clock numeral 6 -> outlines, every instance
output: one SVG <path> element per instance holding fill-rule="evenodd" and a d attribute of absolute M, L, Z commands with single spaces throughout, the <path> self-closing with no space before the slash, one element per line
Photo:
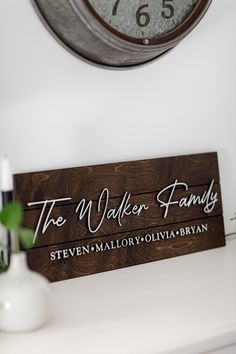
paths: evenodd
<path fill-rule="evenodd" d="M 139 7 L 136 12 L 136 21 L 138 26 L 141 27 L 147 27 L 150 22 L 150 16 L 147 12 L 143 10 L 149 6 L 148 4 L 144 4 Z M 174 0 L 162 0 L 162 7 L 163 9 L 161 13 L 161 16 L 166 19 L 171 19 L 174 15 L 175 10 L 173 5 L 172 5 Z M 121 0 L 116 0 L 113 7 L 112 12 L 112 16 L 116 16 L 117 14 L 118 8 L 120 1 Z"/>
<path fill-rule="evenodd" d="M 137 11 L 136 14 L 136 21 L 138 26 L 141 27 L 145 27 L 149 24 L 150 20 L 150 15 L 145 11 L 142 10 L 146 8 L 150 5 L 146 4 L 143 4 L 145 5 L 140 6 Z"/>
<path fill-rule="evenodd" d="M 162 8 L 166 10 L 168 11 L 165 11 L 163 10 L 161 14 L 163 18 L 167 19 L 171 19 L 174 15 L 174 9 L 173 5 L 169 4 L 174 2 L 172 1 L 174 0 L 162 0 Z"/>
<path fill-rule="evenodd" d="M 138 26 L 141 27 L 145 27 L 149 24 L 150 20 L 150 16 L 146 11 L 142 11 L 149 6 L 148 4 L 144 4 L 137 9 L 136 14 L 136 21 Z M 113 7 L 112 12 L 112 16 L 116 16 L 117 14 L 118 8 L 120 1 L 121 0 L 116 0 Z"/>

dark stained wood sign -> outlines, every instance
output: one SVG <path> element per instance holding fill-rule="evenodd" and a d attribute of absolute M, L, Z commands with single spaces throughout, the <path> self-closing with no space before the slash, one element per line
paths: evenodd
<path fill-rule="evenodd" d="M 201 154 L 91 166 L 14 175 L 14 197 L 23 203 L 25 211 L 24 226 L 35 229 L 34 247 L 28 251 L 28 261 L 31 268 L 43 274 L 51 281 L 56 281 L 163 259 L 209 249 L 225 245 L 225 241 L 217 153 Z"/>

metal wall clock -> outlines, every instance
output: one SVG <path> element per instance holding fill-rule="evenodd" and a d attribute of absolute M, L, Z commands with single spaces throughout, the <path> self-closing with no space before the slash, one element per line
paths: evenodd
<path fill-rule="evenodd" d="M 78 56 L 94 64 L 102 66 L 117 68 L 125 68 L 144 64 L 162 55 L 178 44 L 199 22 L 206 12 L 212 0 L 55 0 L 32 0 L 35 7 L 46 25 L 64 46 Z"/>

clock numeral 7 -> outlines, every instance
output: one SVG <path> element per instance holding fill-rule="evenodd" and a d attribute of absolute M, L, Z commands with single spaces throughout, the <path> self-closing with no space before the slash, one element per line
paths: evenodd
<path fill-rule="evenodd" d="M 162 6 L 163 10 L 161 14 L 163 18 L 167 19 L 171 19 L 174 15 L 174 10 L 175 12 L 173 5 L 169 3 L 173 3 L 174 0 L 162 0 Z M 168 11 L 164 11 L 164 9 L 166 10 Z"/>
<path fill-rule="evenodd" d="M 118 7 L 120 2 L 120 0 L 116 0 L 114 5 L 113 8 L 112 12 L 112 16 L 116 16 L 117 14 Z"/>

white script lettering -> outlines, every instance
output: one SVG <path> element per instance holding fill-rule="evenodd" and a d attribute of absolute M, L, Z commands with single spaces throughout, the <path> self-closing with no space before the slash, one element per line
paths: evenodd
<path fill-rule="evenodd" d="M 93 204 L 93 200 L 87 201 L 84 199 L 82 199 L 77 206 L 75 211 L 78 215 L 78 220 L 82 220 L 87 213 L 87 222 L 88 228 L 91 233 L 95 233 L 99 230 L 103 223 L 105 218 L 109 219 L 112 218 L 117 220 L 119 226 L 122 226 L 122 220 L 125 215 L 130 215 L 130 214 L 139 216 L 142 211 L 150 208 L 144 204 L 130 206 L 132 205 L 129 202 L 131 195 L 126 191 L 124 195 L 118 208 L 108 209 L 109 195 L 109 190 L 106 188 L 104 188 L 101 193 L 98 201 L 97 208 L 97 213 L 102 213 L 99 222 L 95 228 L 92 227 L 92 216 L 91 218 Z"/>
<path fill-rule="evenodd" d="M 159 203 L 160 203 L 160 207 L 165 207 L 164 218 L 168 217 L 169 207 L 176 204 L 180 207 L 189 207 L 196 204 L 200 205 L 204 205 L 204 212 L 208 214 L 208 213 L 212 212 L 218 199 L 217 196 L 218 196 L 217 192 L 213 192 L 214 179 L 212 180 L 208 190 L 204 191 L 202 195 L 198 195 L 192 194 L 190 196 L 182 198 L 178 200 L 174 200 L 173 197 L 177 187 L 184 187 L 186 191 L 189 189 L 187 184 L 182 182 L 175 181 L 175 182 L 161 190 L 158 194 L 156 198 Z M 163 201 L 162 196 L 165 192 L 170 192 L 167 202 Z"/>
<path fill-rule="evenodd" d="M 31 206 L 42 205 L 41 213 L 40 214 L 36 228 L 34 236 L 33 243 L 36 241 L 41 224 L 44 214 L 46 207 L 49 206 L 49 208 L 47 212 L 46 213 L 46 217 L 42 225 L 42 234 L 44 234 L 51 223 L 52 224 L 58 227 L 62 226 L 66 223 L 66 219 L 61 216 L 55 219 L 51 217 L 50 219 L 50 217 L 53 209 L 56 203 L 59 202 L 71 200 L 70 196 L 69 198 L 64 198 L 48 200 L 35 202 L 30 202 L 26 205 Z"/>

